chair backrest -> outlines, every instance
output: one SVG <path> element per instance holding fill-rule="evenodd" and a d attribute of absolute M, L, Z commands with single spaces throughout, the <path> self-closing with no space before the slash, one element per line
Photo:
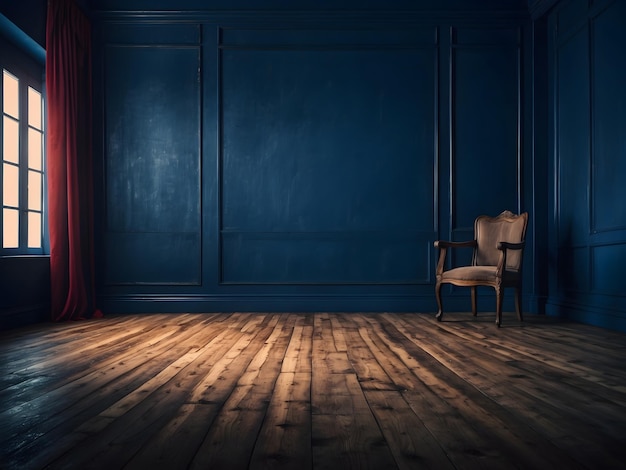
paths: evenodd
<path fill-rule="evenodd" d="M 492 217 L 481 215 L 475 219 L 474 235 L 477 242 L 477 246 L 474 252 L 473 265 L 480 266 L 494 266 L 498 263 L 500 252 L 497 248 L 498 242 L 520 243 L 525 240 L 525 236 L 528 218 L 528 212 L 517 215 L 509 211 L 505 211 L 496 217 Z M 520 271 L 521 267 L 523 255 L 523 250 L 512 250 L 507 253 L 507 258 L 506 269 Z"/>

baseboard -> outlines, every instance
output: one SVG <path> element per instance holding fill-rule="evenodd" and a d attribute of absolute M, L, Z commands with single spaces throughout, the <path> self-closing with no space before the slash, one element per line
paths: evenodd
<path fill-rule="evenodd" d="M 131 313 L 139 313 L 152 312 L 158 313 L 173 312 L 226 312 L 243 311 L 274 312 L 359 311 L 363 312 L 384 311 L 420 311 L 422 307 L 429 311 L 435 311 L 435 300 L 421 297 L 375 296 L 321 295 L 316 296 L 296 295 L 206 295 L 199 296 L 181 295 L 126 295 L 124 296 L 101 296 L 98 301 L 100 307 L 104 312 Z"/>
<path fill-rule="evenodd" d="M 50 305 L 46 303 L 41 303 L 32 305 L 22 306 L 15 308 L 0 310 L 0 331 L 26 326 L 38 323 L 47 322 L 50 318 Z"/>
<path fill-rule="evenodd" d="M 437 313 L 437 306 L 434 294 L 427 295 L 246 295 L 171 295 L 149 294 L 105 295 L 98 297 L 98 306 L 105 314 L 110 313 L 159 313 L 244 312 L 318 312 L 322 311 L 345 312 L 400 312 Z M 444 296 L 444 309 L 448 312 L 471 311 L 469 289 L 466 293 Z M 495 312 L 495 295 L 490 292 L 478 296 L 478 307 L 480 311 Z M 504 311 L 514 311 L 514 306 L 512 295 L 505 295 Z M 524 309 L 531 314 L 536 311 L 525 309 L 529 302 L 525 298 Z"/>
<path fill-rule="evenodd" d="M 549 299 L 546 305 L 546 314 L 549 315 L 577 322 L 619 331 L 626 332 L 626 311 L 589 304 L 585 304 L 556 299 Z"/>

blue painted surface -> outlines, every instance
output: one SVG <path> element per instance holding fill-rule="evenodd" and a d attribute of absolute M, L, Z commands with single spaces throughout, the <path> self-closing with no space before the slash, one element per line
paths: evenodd
<path fill-rule="evenodd" d="M 308 50 L 225 50 L 222 55 L 222 221 L 224 282 L 287 282 L 328 283 L 418 281 L 429 268 L 423 255 L 428 236 L 433 232 L 434 151 L 435 131 L 434 115 L 435 57 L 432 47 L 423 50 Z"/>
<path fill-rule="evenodd" d="M 0 34 L 22 49 L 23 49 L 26 54 L 36 59 L 40 64 L 45 64 L 45 49 L 37 42 L 16 25 L 8 18 L 2 14 L 0 14 Z"/>
<path fill-rule="evenodd" d="M 3 30 L 3 34 L 7 33 L 4 27 L 9 26 L 10 30 L 14 30 L 8 34 L 15 34 L 18 41 L 23 42 L 27 49 L 34 51 L 38 55 L 45 56 L 47 0 L 25 0 L 15 1 L 7 0 L 0 2 L 0 14 L 4 18 L 0 18 L 0 30 Z M 5 19 L 9 21 L 13 25 L 6 25 Z M 16 32 L 14 28 L 19 28 Z"/>
<path fill-rule="evenodd" d="M 626 60 L 616 59 L 614 47 L 626 45 L 626 8 L 621 1 L 592 20 L 593 36 L 592 58 L 593 64 L 592 98 L 594 107 L 591 188 L 592 217 L 591 224 L 592 232 L 614 232 L 626 230 L 626 186 L 623 179 L 626 174 L 626 136 L 624 131 L 626 120 L 626 94 L 623 90 L 626 82 Z"/>
<path fill-rule="evenodd" d="M 532 311 L 547 296 L 547 313 L 626 331 L 626 302 L 619 270 L 625 256 L 624 165 L 624 62 L 617 59 L 624 48 L 624 2 L 596 1 L 474 2 L 353 2 L 345 3 L 260 1 L 216 2 L 204 18 L 205 2 L 95 0 L 96 122 L 104 131 L 96 136 L 102 170 L 97 173 L 98 226 L 110 231 L 98 241 L 99 295 L 107 311 L 332 310 L 389 310 L 434 311 L 432 239 L 469 239 L 474 212 L 496 213 L 504 209 L 531 209 L 525 303 Z M 165 119 L 152 98 L 139 94 L 149 78 L 167 85 L 160 104 L 173 109 L 191 92 L 200 94 L 199 114 Z M 180 66 L 147 67 L 142 47 L 169 51 L 201 46 L 197 68 L 183 51 Z M 109 49 L 124 50 L 138 48 L 128 65 L 135 79 L 123 74 L 112 80 L 103 64 Z M 111 112 L 117 108 L 128 130 L 142 131 L 142 139 L 125 136 L 118 142 L 124 157 L 111 153 Z M 468 292 L 459 289 L 446 298 L 448 309 L 469 310 Z M 536 14 L 550 13 L 536 21 L 531 44 L 521 3 Z M 164 130 L 188 137 L 169 146 L 153 144 L 164 137 Z M 484 289 L 478 306 L 493 309 L 493 293 Z M 45 276 L 38 276 L 34 290 L 47 297 Z M 502 184 L 493 186 L 486 169 L 505 176 Z M 171 10 L 151 23 L 149 9 Z M 193 159 L 167 159 L 163 155 L 187 153 Z M 394 15 L 392 10 L 413 10 L 421 15 Z M 3 288 L 13 273 L 0 269 Z M 137 87 L 130 101 L 119 94 Z M 298 15 L 304 10 L 319 10 L 323 15 Z M 160 153 L 161 166 L 146 156 Z M 377 10 L 384 15 L 355 14 Z M 149 11 L 135 16 L 133 9 Z"/>
<path fill-rule="evenodd" d="M 623 124 L 626 118 L 626 90 L 624 86 L 626 67 L 621 59 L 626 43 L 626 2 L 596 2 L 590 6 L 584 0 L 565 3 L 550 16 L 549 23 L 553 35 L 550 50 L 554 66 L 552 74 L 554 86 L 553 93 L 554 132 L 551 137 L 555 150 L 553 159 L 556 176 L 551 185 L 553 195 L 550 229 L 551 271 L 548 312 L 601 326 L 626 330 L 626 285 L 622 271 L 626 256 L 626 191 L 623 183 L 626 173 L 626 130 Z"/>
<path fill-rule="evenodd" d="M 424 2 L 412 0 L 301 0 L 296 1 L 292 0 L 213 0 L 209 5 L 212 10 L 280 10 L 384 10 L 394 9 L 403 10 L 424 10 L 477 9 L 481 11 L 500 10 L 511 10 L 523 12 L 527 11 L 527 5 L 526 0 L 478 0 L 470 2 L 466 0 L 441 0 Z M 207 0 L 91 0 L 91 7 L 96 10 L 136 10 L 140 11 L 161 10 L 202 10 L 207 9 Z"/>
<path fill-rule="evenodd" d="M 50 321 L 50 267 L 49 256 L 25 256 L 23 257 L 0 257 L 0 331 L 33 323 Z"/>
<path fill-rule="evenodd" d="M 298 28 L 299 15 L 285 13 L 286 19 L 256 18 L 232 13 L 224 17 L 226 27 L 202 22 L 202 13 L 197 13 L 197 22 L 120 24 L 103 20 L 96 38 L 101 52 L 104 127 L 103 182 L 105 223 L 102 298 L 111 309 L 174 308 L 200 310 L 433 310 L 434 239 L 454 237 L 459 225 L 449 226 L 449 206 L 469 225 L 478 214 L 520 208 L 519 165 L 520 21 L 493 19 L 497 27 L 444 27 L 428 22 L 401 23 L 405 16 L 396 13 L 382 21 L 373 15 L 366 23 L 347 14 L 327 15 Z M 202 57 L 197 69 L 202 96 L 200 141 L 191 137 L 198 124 L 194 116 L 166 117 L 190 86 L 192 61 L 168 66 L 168 60 L 182 60 L 196 37 L 191 31 L 201 31 Z M 177 155 L 199 155 L 199 189 L 193 181 L 194 166 L 182 165 Z M 485 165 L 508 175 L 482 192 L 493 178 L 483 170 Z M 468 292 L 455 292 L 448 304 L 466 307 Z M 201 220 L 200 237 L 176 244 L 181 234 L 198 234 L 192 221 Z M 174 195 L 184 201 L 177 205 L 163 196 L 170 180 Z M 165 84 L 162 92 L 152 93 L 149 86 L 154 82 Z M 159 109 L 150 101 L 153 94 L 168 105 Z M 178 135 L 163 147 L 159 139 L 168 134 Z M 491 306 L 493 293 L 484 291 L 485 303 Z M 441 193 L 451 180 L 453 193 Z M 453 135 L 452 147 L 445 136 Z M 453 150 L 453 165 L 447 164 Z"/>
<path fill-rule="evenodd" d="M 105 58 L 106 144 L 107 157 L 105 164 L 106 193 L 105 198 L 106 221 L 104 238 L 106 250 L 104 284 L 199 284 L 201 248 L 200 112 L 199 47 L 167 46 L 120 46 L 108 47 Z"/>
<path fill-rule="evenodd" d="M 456 33 L 457 40 L 454 46 L 452 59 L 453 81 L 453 126 L 452 153 L 453 177 L 452 196 L 453 200 L 452 215 L 453 230 L 473 230 L 474 219 L 480 214 L 495 215 L 507 209 L 518 213 L 521 192 L 519 171 L 521 159 L 518 143 L 520 108 L 519 97 L 522 91 L 518 79 L 520 75 L 520 47 L 517 28 L 497 30 L 493 32 L 459 29 Z"/>

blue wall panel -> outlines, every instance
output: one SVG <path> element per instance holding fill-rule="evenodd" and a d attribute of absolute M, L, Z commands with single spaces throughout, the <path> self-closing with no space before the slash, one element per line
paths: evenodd
<path fill-rule="evenodd" d="M 626 230 L 626 185 L 623 180 L 626 173 L 626 134 L 624 130 L 626 126 L 626 94 L 622 91 L 626 83 L 626 60 L 615 55 L 615 45 L 626 45 L 626 2 L 618 2 L 607 11 L 592 21 L 593 41 L 592 58 L 594 62 L 593 75 L 593 103 L 594 107 L 592 169 L 592 231 Z"/>
<path fill-rule="evenodd" d="M 568 297 L 589 291 L 590 277 L 589 248 L 585 246 L 579 247 L 573 247 L 570 245 L 563 244 L 559 250 L 557 286 L 560 291 L 565 292 Z"/>
<path fill-rule="evenodd" d="M 623 264 L 626 259 L 626 244 L 622 244 L 599 246 L 593 247 L 592 256 L 592 268 L 590 272 L 592 280 L 592 285 L 594 292 L 601 294 L 615 295 L 624 298 L 624 289 L 625 283 L 623 275 Z"/>
<path fill-rule="evenodd" d="M 440 11 L 466 9 L 484 11 L 500 10 L 505 11 L 512 10 L 522 13 L 526 11 L 527 7 L 526 0 L 440 0 L 420 2 L 413 0 L 261 0 L 213 0 L 209 2 L 205 0 L 90 0 L 91 8 L 106 10 L 134 10 L 141 11 L 178 9 L 183 10 L 201 10 L 209 7 L 214 10 L 251 10 L 255 12 L 262 10 L 268 11 L 277 10 L 340 10 L 344 11 L 359 10 L 372 10 L 383 11 L 391 9 L 396 9 L 401 11 L 412 10 Z"/>
<path fill-rule="evenodd" d="M 201 228 L 200 199 L 200 117 L 199 48 L 180 46 L 124 46 L 108 46 L 105 57 L 106 195 L 106 255 L 105 283 L 200 283 Z"/>
<path fill-rule="evenodd" d="M 101 219 L 105 228 L 99 292 L 105 311 L 187 310 L 435 310 L 433 242 L 470 228 L 476 215 L 520 208 L 520 89 L 520 21 L 507 14 L 487 19 L 447 19 L 440 11 L 430 18 L 421 14 L 325 12 L 305 16 L 293 11 L 252 15 L 246 12 L 172 11 L 151 17 L 150 13 L 101 12 L 95 38 L 103 114 Z M 448 224 L 451 206 L 468 220 L 454 226 Z M 495 185 L 485 168 L 505 174 Z"/>
<path fill-rule="evenodd" d="M 557 85 L 559 92 L 558 103 L 557 144 L 558 148 L 557 165 L 559 187 L 558 196 L 558 235 L 560 245 L 568 245 L 586 243 L 589 232 L 589 152 L 590 148 L 589 77 L 589 62 L 585 30 L 581 30 L 561 46 L 557 64 L 559 72 Z M 570 73 L 571 70 L 579 70 L 577 74 Z"/>
<path fill-rule="evenodd" d="M 200 237 L 199 233 L 169 232 L 160 233 L 156 232 L 108 232 L 106 238 L 106 244 L 104 248 L 107 254 L 103 263 L 104 276 L 108 284 L 126 285 L 145 284 L 178 285 L 199 285 L 201 281 Z"/>
<path fill-rule="evenodd" d="M 363 282 L 389 282 L 393 279 L 416 279 L 417 270 L 424 271 L 427 267 L 423 244 L 414 243 L 420 231 L 432 235 L 434 228 L 435 100 L 435 55 L 432 47 L 424 50 L 225 50 L 222 55 L 222 126 L 223 146 L 222 199 L 223 263 L 226 282 Z M 407 272 L 406 257 L 416 265 Z M 242 252 L 256 253 L 256 257 L 242 256 Z M 398 237 L 406 241 L 398 246 Z"/>
<path fill-rule="evenodd" d="M 563 3 L 549 18 L 553 41 L 550 45 L 553 70 L 554 163 L 556 172 L 553 187 L 555 196 L 551 225 L 551 248 L 557 255 L 548 259 L 552 265 L 547 312 L 594 324 L 626 330 L 626 299 L 624 279 L 620 272 L 626 258 L 626 190 L 623 182 L 626 177 L 626 94 L 624 83 L 626 67 L 621 59 L 626 43 L 626 2 L 605 0 L 590 3 L 582 0 Z"/>
<path fill-rule="evenodd" d="M 223 236 L 224 253 L 222 282 L 226 284 L 332 284 L 339 285 L 362 284 L 403 284 L 430 283 L 432 261 L 429 256 L 432 235 L 376 232 L 353 233 L 349 232 L 329 233 L 228 233 Z"/>
<path fill-rule="evenodd" d="M 474 219 L 481 214 L 496 215 L 505 210 L 516 212 L 521 205 L 520 168 L 521 157 L 519 144 L 520 122 L 520 47 L 517 29 L 483 30 L 462 30 L 455 30 L 456 42 L 453 49 L 452 76 L 453 103 L 452 128 L 452 230 L 464 230 L 471 237 Z"/>
<path fill-rule="evenodd" d="M 50 261 L 48 256 L 27 256 L 25 257 L 0 257 L 0 331 L 32 323 L 50 321 L 50 302 L 51 291 L 50 276 Z"/>

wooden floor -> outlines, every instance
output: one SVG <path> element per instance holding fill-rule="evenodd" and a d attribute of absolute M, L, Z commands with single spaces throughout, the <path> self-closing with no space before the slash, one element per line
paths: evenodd
<path fill-rule="evenodd" d="M 298 469 L 489 468 L 569 469 L 626 467 L 626 334 L 530 315 L 523 324 L 505 313 L 502 329 L 495 328 L 493 315 L 448 314 L 440 324 L 427 314 L 208 314 L 111 316 L 103 319 L 61 324 L 48 324 L 0 333 L 0 469 L 73 468 L 77 469 L 290 468 Z"/>

